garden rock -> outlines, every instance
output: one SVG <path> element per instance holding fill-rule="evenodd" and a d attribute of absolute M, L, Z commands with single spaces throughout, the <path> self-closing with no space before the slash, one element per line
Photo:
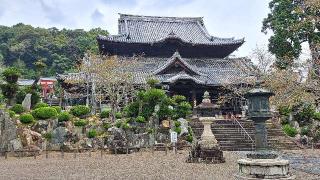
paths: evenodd
<path fill-rule="evenodd" d="M 22 105 L 25 111 L 30 111 L 31 107 L 31 96 L 32 96 L 29 92 L 25 97 L 23 101 L 22 100 Z"/>
<path fill-rule="evenodd" d="M 32 127 L 32 130 L 37 131 L 35 132 L 43 133 L 47 131 L 48 129 L 48 121 L 44 120 L 38 120 L 36 124 Z"/>
<path fill-rule="evenodd" d="M 9 116 L 10 115 L 2 110 L 0 110 L 0 151 L 7 150 L 7 149 L 9 145 L 11 140 L 13 140 L 17 138 L 17 129 L 14 122 L 12 120 Z"/>
<path fill-rule="evenodd" d="M 305 135 L 304 134 L 301 138 L 301 144 L 306 145 L 308 144 L 308 137 Z"/>
<path fill-rule="evenodd" d="M 23 146 L 21 141 L 18 137 L 17 139 L 14 139 L 10 141 L 9 151 L 13 151 L 22 150 L 23 148 Z"/>
<path fill-rule="evenodd" d="M 295 139 L 297 142 L 301 142 L 301 136 L 302 135 L 298 134 L 296 136 L 295 134 Z"/>
<path fill-rule="evenodd" d="M 42 142 L 43 142 L 41 134 L 26 128 L 22 128 L 24 129 L 19 129 L 19 131 L 18 132 L 21 139 L 21 142 L 24 148 L 27 147 L 33 146 L 42 147 Z"/>
<path fill-rule="evenodd" d="M 292 126 L 299 132 L 297 133 L 301 133 L 301 129 L 298 122 L 296 121 L 292 121 Z"/>
<path fill-rule="evenodd" d="M 61 144 L 66 141 L 68 132 L 68 129 L 64 127 L 59 127 L 55 129 L 52 132 L 52 136 L 51 143 L 56 144 Z"/>
<path fill-rule="evenodd" d="M 188 121 L 187 120 L 183 118 L 179 118 L 177 121 L 181 123 L 180 127 L 181 129 L 181 133 L 178 135 L 180 136 L 184 134 L 188 134 Z"/>
<path fill-rule="evenodd" d="M 110 148 L 111 151 L 114 151 L 114 148 L 117 148 L 117 152 L 120 153 L 126 153 L 127 142 L 126 135 L 123 129 L 121 129 L 116 127 L 112 127 L 108 129 L 108 132 L 111 134 L 107 140 L 107 144 L 108 148 Z"/>

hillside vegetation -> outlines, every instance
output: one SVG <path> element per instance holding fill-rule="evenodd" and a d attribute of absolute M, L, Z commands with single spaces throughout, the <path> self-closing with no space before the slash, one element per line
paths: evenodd
<path fill-rule="evenodd" d="M 99 28 L 92 29 L 88 31 L 80 29 L 71 30 L 65 29 L 60 30 L 54 27 L 46 29 L 37 27 L 37 28 L 20 23 L 10 27 L 4 26 L 0 26 L 0 62 L 7 66 L 14 66 L 21 69 L 23 79 L 24 78 L 33 78 L 36 76 L 34 63 L 39 60 L 43 61 L 47 66 L 46 70 L 44 75 L 49 76 L 54 75 L 57 73 L 62 73 L 72 71 L 76 68 L 77 61 L 83 56 L 85 52 L 89 51 L 94 53 L 98 53 L 98 47 L 96 37 L 99 33 L 104 35 L 108 34 L 108 32 Z"/>

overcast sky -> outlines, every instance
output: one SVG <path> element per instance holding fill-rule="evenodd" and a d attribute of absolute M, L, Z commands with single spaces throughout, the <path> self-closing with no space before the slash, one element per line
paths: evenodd
<path fill-rule="evenodd" d="M 162 16 L 204 17 L 205 24 L 210 34 L 214 36 L 225 37 L 245 38 L 246 42 L 235 54 L 238 56 L 247 56 L 256 45 L 266 45 L 269 36 L 261 33 L 262 20 L 268 15 L 268 0 L 0 0 L 0 24 L 10 26 L 21 22 L 25 24 L 42 27 L 52 27 L 74 29 L 87 29 L 98 27 L 108 30 L 112 34 L 117 34 L 118 21 L 119 13 Z"/>

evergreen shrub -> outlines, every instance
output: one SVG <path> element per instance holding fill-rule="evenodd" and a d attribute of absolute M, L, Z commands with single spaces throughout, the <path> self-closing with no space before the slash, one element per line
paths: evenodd
<path fill-rule="evenodd" d="M 294 136 L 298 133 L 296 129 L 288 124 L 287 124 L 283 126 L 283 130 L 287 135 L 291 137 L 296 137 Z"/>
<path fill-rule="evenodd" d="M 90 112 L 90 108 L 84 105 L 76 105 L 78 106 L 74 106 L 70 109 L 70 113 L 75 116 L 77 117 L 81 117 L 89 114 Z"/>
<path fill-rule="evenodd" d="M 25 114 L 20 115 L 20 122 L 24 124 L 29 124 L 33 122 L 34 120 L 34 118 L 31 114 L 27 113 Z"/>
<path fill-rule="evenodd" d="M 74 121 L 74 125 L 78 127 L 82 127 L 87 125 L 88 123 L 88 121 L 84 119 L 82 119 Z"/>
<path fill-rule="evenodd" d="M 42 107 L 38 108 L 32 111 L 32 115 L 37 119 L 48 119 L 56 117 L 58 114 L 55 108 L 51 107 Z"/>
<path fill-rule="evenodd" d="M 58 121 L 61 122 L 69 121 L 71 119 L 71 115 L 67 112 L 61 112 L 58 116 Z"/>
<path fill-rule="evenodd" d="M 20 114 L 24 112 L 24 109 L 22 105 L 20 104 L 15 104 L 14 106 L 9 109 L 17 114 Z"/>

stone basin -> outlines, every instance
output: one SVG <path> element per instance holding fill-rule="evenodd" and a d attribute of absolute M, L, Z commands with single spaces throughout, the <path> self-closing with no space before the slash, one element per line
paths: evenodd
<path fill-rule="evenodd" d="M 287 160 L 282 159 L 278 158 L 268 159 L 263 159 L 243 158 L 245 159 L 240 159 L 238 160 L 239 170 L 239 175 L 236 175 L 236 178 L 239 179 L 253 180 L 256 179 L 278 179 L 282 180 L 287 179 L 295 179 L 295 176 L 290 175 L 289 170 L 289 161 Z"/>

